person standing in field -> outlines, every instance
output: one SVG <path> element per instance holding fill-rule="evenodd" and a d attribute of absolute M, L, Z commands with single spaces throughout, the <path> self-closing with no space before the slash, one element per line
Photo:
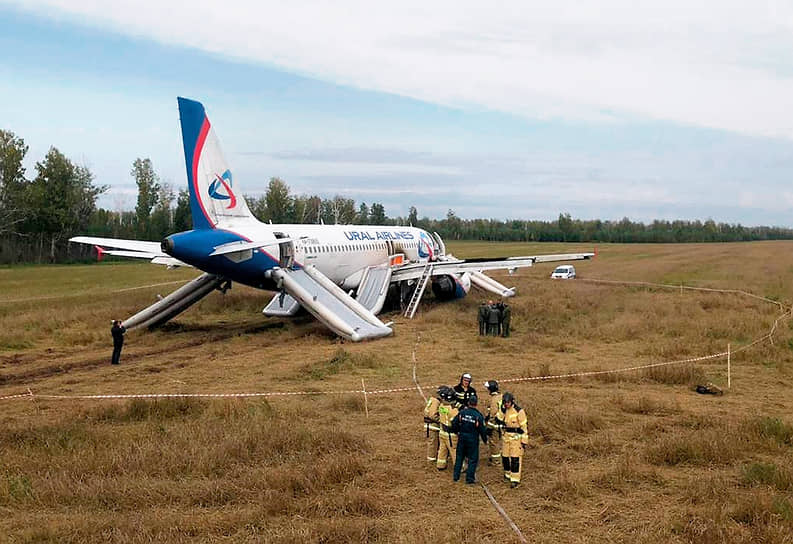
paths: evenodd
<path fill-rule="evenodd" d="M 503 428 L 502 460 L 505 480 L 510 481 L 512 488 L 518 487 L 521 479 L 522 457 L 524 451 L 528 444 L 527 417 L 524 410 L 515 403 L 514 395 L 506 391 L 503 396 L 500 410 L 497 415 L 497 421 Z"/>
<path fill-rule="evenodd" d="M 454 395 L 460 409 L 461 408 L 466 406 L 469 398 L 476 395 L 476 389 L 471 385 L 472 379 L 472 375 L 467 372 L 461 375 L 460 382 L 453 389 Z"/>
<path fill-rule="evenodd" d="M 442 392 L 444 386 L 440 386 L 437 392 L 437 396 L 429 398 L 426 403 L 424 411 L 424 420 L 426 433 L 427 455 L 427 461 L 431 463 L 436 463 L 439 446 L 440 419 L 439 412 L 440 400 Z"/>
<path fill-rule="evenodd" d="M 468 400 L 468 405 L 453 419 L 451 427 L 453 431 L 458 433 L 458 440 L 453 475 L 453 481 L 459 481 L 463 460 L 467 458 L 466 484 L 476 484 L 475 474 L 479 458 L 479 438 L 487 444 L 487 436 L 485 422 L 482 415 L 477 409 L 478 400 L 476 396 L 471 396 Z"/>
<path fill-rule="evenodd" d="M 114 347 L 111 362 L 111 364 L 118 365 L 120 361 L 120 356 L 124 341 L 124 334 L 126 330 L 121 321 L 117 320 L 112 321 L 111 333 L 113 340 Z"/>
<path fill-rule="evenodd" d="M 502 395 L 499 390 L 499 383 L 495 380 L 489 380 L 483 384 L 488 391 L 490 397 L 485 416 L 485 420 L 487 428 L 488 439 L 487 443 L 489 452 L 488 465 L 496 465 L 500 464 L 501 456 L 501 437 L 502 431 L 497 419 L 497 415 L 500 410 L 502 399 Z"/>
<path fill-rule="evenodd" d="M 502 337 L 510 337 L 510 332 L 511 309 L 509 305 L 505 303 L 502 303 L 501 312 L 501 331 Z"/>
<path fill-rule="evenodd" d="M 445 470 L 447 466 L 447 457 L 451 459 L 453 465 L 455 461 L 457 437 L 457 433 L 453 431 L 451 426 L 454 418 L 458 413 L 458 409 L 456 406 L 454 390 L 448 386 L 442 386 L 441 398 L 441 402 L 438 409 L 439 413 L 440 428 L 439 437 L 439 446 L 436 464 L 437 470 Z"/>
<path fill-rule="evenodd" d="M 478 315 L 479 335 L 481 336 L 485 335 L 487 319 L 489 311 L 489 307 L 487 303 L 483 301 L 480 305 L 478 309 Z"/>
<path fill-rule="evenodd" d="M 490 336 L 499 336 L 499 326 L 501 317 L 501 313 L 497 305 L 492 302 L 494 301 L 489 301 L 488 309 L 487 328 L 487 334 Z"/>

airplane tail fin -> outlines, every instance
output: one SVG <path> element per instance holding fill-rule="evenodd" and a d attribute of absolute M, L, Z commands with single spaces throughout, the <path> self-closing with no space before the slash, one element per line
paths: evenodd
<path fill-rule="evenodd" d="M 253 218 L 238 184 L 233 181 L 232 173 L 224 157 L 214 130 L 211 126 L 203 105 L 199 102 L 179 97 L 178 103 L 187 173 L 188 184 L 193 225 L 195 229 L 212 229 L 225 220 L 247 218 Z"/>

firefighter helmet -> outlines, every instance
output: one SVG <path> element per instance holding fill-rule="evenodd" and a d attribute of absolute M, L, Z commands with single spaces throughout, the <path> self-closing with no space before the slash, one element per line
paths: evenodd
<path fill-rule="evenodd" d="M 492 393 L 497 392 L 499 389 L 499 385 L 497 381 L 495 380 L 491 380 L 484 382 L 484 385 L 487 390 Z"/>

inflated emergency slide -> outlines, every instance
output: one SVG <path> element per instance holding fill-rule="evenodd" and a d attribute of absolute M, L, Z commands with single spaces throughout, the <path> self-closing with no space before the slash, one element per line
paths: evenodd
<path fill-rule="evenodd" d="M 358 341 L 392 335 L 392 330 L 384 324 L 370 311 L 350 296 L 313 266 L 310 265 L 301 269 L 293 270 L 277 268 L 266 272 L 279 283 L 281 288 L 298 301 L 300 305 L 338 335 L 353 341 Z"/>
<path fill-rule="evenodd" d="M 290 317 L 296 315 L 300 308 L 300 303 L 284 291 L 276 294 L 270 302 L 262 311 L 264 315 L 271 317 Z"/>
<path fill-rule="evenodd" d="M 511 297 L 515 295 L 515 288 L 508 288 L 502 284 L 479 271 L 471 271 L 470 274 L 471 281 L 476 287 L 493 293 L 501 297 L 506 298 Z"/>
<path fill-rule="evenodd" d="M 157 302 L 123 321 L 124 326 L 128 329 L 143 327 L 152 327 L 163 323 L 184 311 L 220 286 L 226 279 L 213 274 L 204 273 Z"/>
<path fill-rule="evenodd" d="M 359 286 L 357 291 L 356 300 L 363 306 L 375 315 L 379 314 L 385 302 L 390 284 L 392 268 L 387 264 L 384 265 L 367 267 L 364 272 Z"/>

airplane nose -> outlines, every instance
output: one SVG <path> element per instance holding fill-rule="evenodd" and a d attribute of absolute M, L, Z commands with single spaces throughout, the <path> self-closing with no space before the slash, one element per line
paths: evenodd
<path fill-rule="evenodd" d="M 171 256 L 174 248 L 174 240 L 170 237 L 166 237 L 161 243 L 161 248 L 163 252 Z"/>

